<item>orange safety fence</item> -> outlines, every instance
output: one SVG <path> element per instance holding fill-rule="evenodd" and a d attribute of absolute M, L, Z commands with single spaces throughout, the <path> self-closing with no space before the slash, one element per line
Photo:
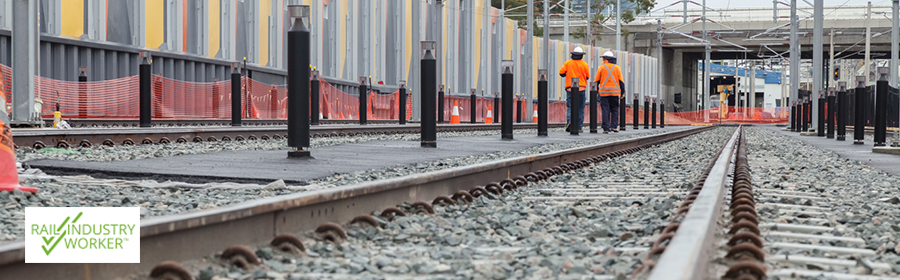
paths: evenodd
<path fill-rule="evenodd" d="M 64 81 L 41 77 L 35 77 L 37 95 L 43 103 L 41 117 L 51 118 L 58 102 L 63 118 L 137 118 L 139 114 L 139 76 L 129 76 L 117 79 L 82 83 L 71 81 Z M 231 118 L 231 81 L 203 82 L 187 82 L 165 78 L 160 75 L 153 75 L 151 81 L 153 118 Z M 714 108 L 707 110 L 665 113 L 665 123 L 673 125 L 688 125 L 722 123 L 745 123 L 760 124 L 787 123 L 790 108 L 761 108 L 727 107 L 727 111 Z M 271 85 L 244 77 L 242 81 L 242 114 L 244 118 L 279 119 L 286 118 L 287 89 L 282 85 Z M 359 105 L 358 97 L 341 91 L 326 81 L 320 79 L 320 111 L 323 119 L 358 119 Z M 399 120 L 399 91 L 383 94 L 370 92 L 368 98 L 368 120 Z M 461 122 L 470 122 L 470 98 L 447 95 L 444 101 L 444 119 L 449 120 L 454 102 L 459 102 Z M 11 68 L 0 64 L 0 94 L 6 97 L 8 107 L 11 103 Z M 493 108 L 493 98 L 477 97 L 476 102 L 476 122 L 484 122 L 489 106 L 502 117 L 502 108 Z M 548 104 L 549 123 L 565 122 L 566 106 L 564 100 Z M 413 95 L 407 94 L 407 120 L 412 116 Z M 528 116 L 534 112 L 526 112 L 526 102 L 522 102 L 520 111 L 524 122 L 529 122 Z M 626 123 L 633 123 L 633 109 L 625 108 Z M 589 123 L 589 105 L 584 107 L 585 123 Z M 644 115 L 643 110 L 639 110 L 638 121 L 643 124 Z"/>

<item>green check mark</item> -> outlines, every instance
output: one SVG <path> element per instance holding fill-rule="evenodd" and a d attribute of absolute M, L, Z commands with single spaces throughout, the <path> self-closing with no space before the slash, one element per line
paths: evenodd
<path fill-rule="evenodd" d="M 46 246 L 42 245 L 42 248 L 46 255 L 49 256 L 49 255 L 55 248 L 58 244 L 63 238 L 66 234 L 64 231 L 63 233 L 49 249 L 49 251 Z M 49 244 L 49 242 L 47 242 L 47 239 L 44 239 L 47 244 L 48 246 Z M 53 238 L 51 238 L 50 240 L 52 243 Z"/>

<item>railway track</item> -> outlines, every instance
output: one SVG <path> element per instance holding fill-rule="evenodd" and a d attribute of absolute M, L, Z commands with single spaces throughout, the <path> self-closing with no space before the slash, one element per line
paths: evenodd
<path fill-rule="evenodd" d="M 278 234 L 314 230 L 320 225 L 337 222 L 347 222 L 361 214 L 392 207 L 405 201 L 433 201 L 435 197 L 450 195 L 502 178 L 518 178 L 499 182 L 506 184 L 523 184 L 528 173 L 549 168 L 561 174 L 563 170 L 585 165 L 608 153 L 624 154 L 626 150 L 669 141 L 711 129 L 710 127 L 697 127 L 673 132 L 554 152 L 508 159 L 383 180 L 369 182 L 329 189 L 268 198 L 202 211 L 145 219 L 141 226 L 141 264 L 109 265 L 26 265 L 21 262 L 24 258 L 23 241 L 0 244 L 0 264 L 3 270 L 14 279 L 22 278 L 49 279 L 80 275 L 90 270 L 91 279 L 105 279 L 151 269 L 165 260 L 185 260 L 200 258 L 234 244 L 267 244 Z M 535 181 L 534 175 L 528 175 Z"/>
<path fill-rule="evenodd" d="M 259 126 L 257 127 L 218 127 L 196 128 L 181 127 L 163 128 L 135 128 L 79 129 L 60 130 L 54 129 L 19 129 L 13 130 L 13 139 L 16 147 L 30 147 L 38 150 L 47 147 L 65 148 L 76 147 L 90 147 L 98 145 L 110 146 L 125 145 L 158 144 L 193 142 L 204 142 L 281 139 L 286 138 L 287 132 L 286 126 Z M 419 126 L 415 124 L 408 125 L 375 125 L 313 126 L 310 133 L 311 137 L 338 137 L 360 135 L 389 134 L 404 133 L 419 133 Z M 438 132 L 449 132 L 499 130 L 500 124 L 460 124 L 456 125 L 438 124 Z M 531 123 L 516 123 L 514 129 L 536 129 L 538 125 Z M 548 127 L 564 127 L 562 123 L 548 124 Z"/>
<path fill-rule="evenodd" d="M 195 279 L 217 275 L 239 279 L 257 277 L 304 279 L 355 279 L 369 276 L 411 278 L 492 278 L 623 279 L 766 279 L 767 275 L 785 278 L 892 279 L 891 264 L 872 260 L 880 252 L 846 227 L 826 225 L 841 219 L 835 212 L 847 209 L 826 207 L 841 200 L 815 188 L 786 190 L 770 188 L 765 176 L 750 173 L 751 166 L 764 164 L 748 155 L 743 129 L 699 127 L 686 130 L 537 155 L 514 158 L 319 191 L 274 197 L 203 211 L 142 220 L 142 264 L 111 265 L 24 265 L 21 242 L 0 244 L 0 267 L 10 275 L 42 279 L 62 278 L 89 272 L 95 280 L 127 275 L 132 279 Z M 786 162 L 775 162 L 765 168 L 784 170 Z M 822 271 L 821 266 L 846 267 L 845 271 Z M 671 141 L 691 136 L 688 141 Z"/>

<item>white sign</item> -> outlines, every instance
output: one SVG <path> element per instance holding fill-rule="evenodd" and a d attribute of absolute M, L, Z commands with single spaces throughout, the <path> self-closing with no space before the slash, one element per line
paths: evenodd
<path fill-rule="evenodd" d="M 25 207 L 26 234 L 25 239 L 25 263 L 140 263 L 140 207 Z"/>

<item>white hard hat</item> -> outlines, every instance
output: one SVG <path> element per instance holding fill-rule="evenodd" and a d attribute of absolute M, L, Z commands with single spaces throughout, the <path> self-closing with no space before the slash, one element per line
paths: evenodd
<path fill-rule="evenodd" d="M 613 57 L 615 57 L 613 53 L 610 51 L 606 51 L 603 55 L 603 57 L 615 58 Z"/>
<path fill-rule="evenodd" d="M 584 53 L 581 47 L 580 46 L 576 46 L 572 52 L 574 54 L 584 54 Z"/>

